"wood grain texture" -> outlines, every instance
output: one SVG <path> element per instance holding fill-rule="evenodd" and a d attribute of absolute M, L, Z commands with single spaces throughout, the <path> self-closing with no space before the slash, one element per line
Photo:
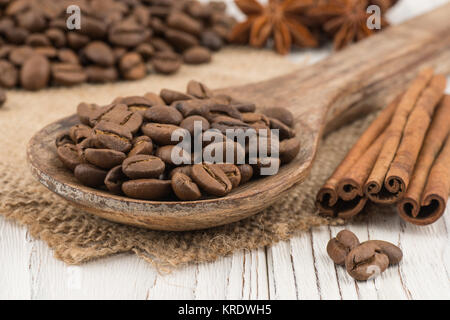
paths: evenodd
<path fill-rule="evenodd" d="M 206 228 L 238 221 L 260 211 L 282 197 L 287 190 L 307 177 L 315 156 L 325 125 L 354 108 L 369 104 L 376 107 L 383 107 L 389 98 L 398 93 L 420 69 L 426 66 L 434 66 L 437 72 L 450 72 L 450 3 L 436 10 L 393 27 L 334 55 L 312 66 L 282 77 L 244 86 L 218 90 L 244 100 L 255 102 L 258 106 L 281 105 L 291 110 L 295 118 L 296 130 L 302 144 L 302 150 L 295 160 L 281 169 L 277 175 L 259 179 L 238 188 L 225 197 L 188 202 L 170 201 L 163 202 L 137 200 L 118 196 L 83 186 L 74 179 L 57 161 L 54 139 L 58 134 L 76 122 L 75 117 L 69 117 L 48 126 L 36 134 L 29 144 L 28 157 L 32 172 L 42 184 L 84 210 L 110 220 L 153 229 L 181 231 Z"/>

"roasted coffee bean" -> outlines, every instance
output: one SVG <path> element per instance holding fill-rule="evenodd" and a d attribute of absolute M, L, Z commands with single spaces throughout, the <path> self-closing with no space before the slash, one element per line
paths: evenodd
<path fill-rule="evenodd" d="M 296 157 L 300 150 L 300 141 L 298 138 L 294 137 L 289 139 L 283 140 L 279 143 L 279 154 L 282 165 L 290 162 Z"/>
<path fill-rule="evenodd" d="M 207 193 L 212 195 L 219 196 L 224 196 L 230 192 L 232 188 L 232 184 L 224 172 L 218 167 L 212 164 L 202 163 L 204 164 L 196 164 L 192 166 L 191 173 L 191 177 L 197 184 L 203 190 Z"/>
<path fill-rule="evenodd" d="M 222 104 L 208 103 L 210 104 L 204 104 L 203 113 L 202 115 L 211 122 L 212 122 L 214 118 L 218 116 L 223 115 L 243 121 L 242 120 L 242 115 L 234 106 Z"/>
<path fill-rule="evenodd" d="M 387 255 L 382 252 L 381 248 L 373 243 L 363 243 L 350 251 L 347 255 L 345 262 L 346 269 L 350 276 L 359 281 L 365 281 L 373 278 L 385 271 L 389 264 L 389 259 Z"/>
<path fill-rule="evenodd" d="M 53 82 L 58 85 L 69 86 L 76 85 L 85 82 L 87 79 L 87 74 L 80 65 L 68 63 L 53 63 L 51 67 Z"/>
<path fill-rule="evenodd" d="M 167 146 L 162 146 L 158 148 L 155 155 L 161 159 L 162 160 L 168 165 L 173 165 L 190 164 L 191 162 L 191 154 L 187 152 L 182 148 L 178 146 L 174 145 L 165 145 Z M 178 161 L 174 161 L 174 157 L 177 157 Z"/>
<path fill-rule="evenodd" d="M 119 77 L 119 75 L 116 68 L 112 67 L 108 68 L 106 68 L 95 66 L 89 66 L 85 68 L 85 69 L 88 81 L 94 83 L 103 83 L 112 82 L 116 81 Z"/>
<path fill-rule="evenodd" d="M 44 34 L 34 33 L 35 34 L 30 34 L 26 39 L 25 44 L 30 46 L 33 47 L 44 47 L 49 46 L 51 45 L 50 41 Z"/>
<path fill-rule="evenodd" d="M 179 125 L 183 118 L 182 114 L 175 108 L 171 107 L 163 106 L 154 106 L 145 111 L 144 116 L 148 121 L 166 124 L 170 124 Z"/>
<path fill-rule="evenodd" d="M 78 50 L 84 47 L 88 44 L 90 40 L 89 37 L 86 36 L 79 33 L 77 33 L 73 31 L 67 33 L 67 40 L 69 47 L 75 50 Z"/>
<path fill-rule="evenodd" d="M 15 66 L 9 62 L 5 60 L 0 60 L 0 87 L 11 88 L 12 88 L 17 84 L 18 80 L 18 72 Z"/>
<path fill-rule="evenodd" d="M 128 177 L 132 179 L 153 178 L 157 178 L 163 173 L 165 169 L 165 165 L 163 161 L 159 158 L 155 156 L 149 155 L 138 155 L 127 158 L 122 164 L 122 170 Z"/>
<path fill-rule="evenodd" d="M 92 123 L 93 125 L 99 121 L 106 121 L 115 123 L 124 127 L 131 131 L 133 134 L 137 132 L 142 124 L 143 120 L 142 116 L 137 112 L 128 111 L 128 107 L 124 104 L 113 104 L 113 107 L 109 109 L 103 114 L 95 119 L 92 119 Z M 98 109 L 98 113 L 102 111 L 102 109 Z M 93 114 L 96 115 L 95 111 Z"/>
<path fill-rule="evenodd" d="M 21 66 L 29 59 L 34 55 L 35 55 L 35 51 L 29 46 L 20 46 L 11 50 L 9 54 L 9 61 L 16 65 L 17 66 Z"/>
<path fill-rule="evenodd" d="M 189 176 L 179 172 L 176 172 L 172 177 L 171 182 L 172 188 L 176 196 L 181 200 L 189 201 L 198 200 L 202 195 L 196 183 L 192 181 L 192 180 Z"/>
<path fill-rule="evenodd" d="M 155 37 L 154 39 L 153 37 L 151 42 L 157 53 L 158 52 L 174 52 L 174 50 L 173 46 L 163 39 L 161 38 Z M 164 34 L 167 29 L 168 28 L 164 25 L 162 26 L 158 26 L 156 27 L 160 29 L 160 33 L 163 34 Z M 153 20 L 156 22 L 159 20 L 155 19 Z"/>
<path fill-rule="evenodd" d="M 97 65 L 103 67 L 110 67 L 114 65 L 115 61 L 115 57 L 112 50 L 108 45 L 103 42 L 99 41 L 95 41 L 90 43 L 83 49 L 82 53 L 82 57 L 89 62 Z"/>
<path fill-rule="evenodd" d="M 34 47 L 34 52 L 39 55 L 41 55 L 49 59 L 54 59 L 56 58 L 58 54 L 58 50 L 52 47 L 36 47 L 35 49 Z"/>
<path fill-rule="evenodd" d="M 280 140 L 289 139 L 294 137 L 295 135 L 295 131 L 290 128 L 282 122 L 274 118 L 269 118 L 270 120 L 270 128 L 279 130 L 279 136 Z"/>
<path fill-rule="evenodd" d="M 114 103 L 119 104 L 126 104 L 129 110 L 135 112 L 139 112 L 142 116 L 145 111 L 146 110 L 154 105 L 154 103 L 144 97 L 136 96 L 131 96 L 127 97 L 121 97 L 115 100 Z"/>
<path fill-rule="evenodd" d="M 177 110 L 181 112 L 184 117 L 186 118 L 193 115 L 203 115 L 206 113 L 205 110 L 206 108 L 214 103 L 211 99 L 192 99 L 190 100 L 176 101 L 171 104 L 171 106 L 176 108 Z"/>
<path fill-rule="evenodd" d="M 23 88 L 30 90 L 38 90 L 46 87 L 49 81 L 50 75 L 50 64 L 47 58 L 43 56 L 39 55 L 34 55 L 25 62 L 22 67 L 20 74 L 20 82 Z"/>
<path fill-rule="evenodd" d="M 81 33 L 88 36 L 89 38 L 94 39 L 100 39 L 104 38 L 107 33 L 107 26 L 105 22 L 98 20 L 88 16 L 85 16 L 81 21 L 81 25 L 79 31 Z"/>
<path fill-rule="evenodd" d="M 66 144 L 74 144 L 73 140 L 71 139 L 69 131 L 65 131 L 61 133 L 56 137 L 55 144 L 57 148 Z"/>
<path fill-rule="evenodd" d="M 240 184 L 243 184 L 248 182 L 253 176 L 253 169 L 251 165 L 247 164 L 242 164 L 238 166 L 238 168 L 241 174 L 241 179 Z"/>
<path fill-rule="evenodd" d="M 66 143 L 62 145 L 57 148 L 57 154 L 59 158 L 64 165 L 64 166 L 73 171 L 74 170 L 76 166 L 80 165 L 82 163 L 82 159 L 78 156 L 78 151 L 75 145 Z"/>
<path fill-rule="evenodd" d="M 103 120 L 118 123 L 110 120 L 117 118 L 117 114 L 128 112 L 128 107 L 127 105 L 120 102 L 117 103 L 113 103 L 99 108 L 97 108 L 90 113 L 89 122 L 91 126 L 94 126 L 99 122 Z M 120 119 L 118 124 L 120 124 L 121 119 Z M 112 115 L 109 114 L 114 114 Z"/>
<path fill-rule="evenodd" d="M 198 46 L 190 48 L 183 53 L 183 61 L 188 64 L 200 64 L 207 63 L 211 61 L 211 52 L 206 48 Z"/>
<path fill-rule="evenodd" d="M 251 125 L 252 127 L 256 129 L 263 128 L 269 128 L 270 126 L 270 120 L 265 115 L 258 113 L 248 112 L 250 113 L 242 113 L 242 120 L 247 123 Z"/>
<path fill-rule="evenodd" d="M 192 80 L 188 82 L 187 89 L 187 93 L 192 96 L 199 99 L 204 99 L 213 97 L 213 94 L 211 90 L 205 85 L 204 84 L 197 81 Z"/>
<path fill-rule="evenodd" d="M 209 161 L 212 160 L 217 163 L 230 163 L 234 164 L 239 163 L 243 163 L 245 160 L 245 154 L 246 156 L 245 148 L 240 144 L 233 141 L 224 139 L 224 142 L 214 142 L 207 145 L 203 150 L 203 157 Z"/>
<path fill-rule="evenodd" d="M 167 25 L 168 27 L 182 31 L 198 36 L 201 34 L 203 26 L 199 21 L 192 18 L 190 16 L 179 11 L 173 11 L 167 18 Z"/>
<path fill-rule="evenodd" d="M 132 145 L 131 146 L 132 135 L 129 129 L 125 127 L 111 122 L 105 121 L 101 121 L 94 127 L 94 131 L 95 135 L 94 138 L 96 142 L 100 148 L 107 148 L 126 153 L 131 149 Z"/>
<path fill-rule="evenodd" d="M 288 109 L 279 107 L 271 107 L 269 108 L 265 108 L 263 111 L 264 114 L 269 117 L 272 118 L 276 119 L 280 121 L 286 125 L 292 128 L 294 123 L 294 119 L 293 115 Z"/>
<path fill-rule="evenodd" d="M 50 41 L 54 47 L 59 48 L 64 47 L 66 44 L 66 38 L 64 33 L 62 30 L 55 28 L 50 28 L 45 31 L 45 34 Z"/>
<path fill-rule="evenodd" d="M 176 91 L 168 89 L 162 89 L 160 93 L 160 97 L 165 101 L 165 104 L 170 105 L 174 102 L 179 101 L 181 101 L 193 99 L 191 95 Z"/>
<path fill-rule="evenodd" d="M 78 65 L 80 62 L 78 57 L 73 50 L 69 49 L 62 49 L 57 52 L 57 57 L 61 62 L 65 63 Z"/>
<path fill-rule="evenodd" d="M 234 107 L 240 112 L 245 113 L 251 113 L 255 112 L 256 108 L 256 105 L 252 103 L 238 102 L 231 101 L 230 104 Z"/>
<path fill-rule="evenodd" d="M 155 53 L 152 59 L 152 65 L 156 72 L 164 74 L 170 74 L 174 73 L 179 70 L 182 61 L 178 54 L 170 51 L 162 51 Z"/>
<path fill-rule="evenodd" d="M 119 66 L 121 74 L 125 79 L 130 80 L 136 80 L 141 79 L 145 77 L 147 73 L 146 66 L 143 61 L 140 55 L 134 52 L 131 52 L 124 55 L 120 60 Z"/>
<path fill-rule="evenodd" d="M 190 177 L 191 173 L 191 170 L 192 166 L 188 165 L 184 165 L 186 166 L 182 166 L 176 167 L 170 171 L 169 176 L 169 177 L 171 180 L 176 173 L 181 173 Z"/>
<path fill-rule="evenodd" d="M 119 165 L 110 170 L 105 178 L 104 182 L 108 190 L 114 193 L 119 194 L 122 192 L 122 184 L 129 179 L 126 176 L 122 171 L 122 167 L 123 166 Z"/>
<path fill-rule="evenodd" d="M 139 179 L 127 181 L 122 184 L 122 191 L 129 197 L 138 199 L 151 200 L 160 200 L 166 198 L 170 196 L 172 192 L 171 182 L 170 180 L 148 179 Z"/>
<path fill-rule="evenodd" d="M 143 125 L 141 129 L 144 134 L 150 137 L 153 141 L 159 145 L 172 145 L 177 144 L 181 141 L 172 141 L 172 134 L 178 129 L 181 134 L 185 130 L 175 125 L 168 124 L 152 123 L 148 123 Z"/>
<path fill-rule="evenodd" d="M 6 93 L 3 89 L 0 88 L 0 107 L 2 107 L 5 102 L 7 98 Z"/>
<path fill-rule="evenodd" d="M 95 188 L 103 185 L 108 172 L 93 165 L 89 164 L 80 164 L 75 167 L 74 173 L 75 177 L 82 183 L 87 186 Z"/>
<path fill-rule="evenodd" d="M 238 119 L 227 116 L 219 115 L 212 119 L 212 122 L 211 127 L 219 130 L 223 133 L 225 133 L 226 129 L 241 129 L 245 130 L 249 128 L 249 125 L 242 121 Z"/>
<path fill-rule="evenodd" d="M 152 106 L 160 105 L 164 105 L 166 104 L 164 100 L 158 95 L 155 93 L 149 92 L 145 94 L 144 93 L 144 98 L 148 99 L 151 103 Z"/>
<path fill-rule="evenodd" d="M 394 265 L 399 263 L 402 260 L 403 254 L 400 248 L 389 242 L 380 240 L 370 240 L 362 243 L 371 243 L 379 247 L 380 248 L 382 253 L 388 256 L 390 265 Z"/>
<path fill-rule="evenodd" d="M 360 244 L 359 240 L 353 232 L 346 230 L 342 230 L 337 234 L 335 238 L 333 238 L 328 242 L 327 247 L 327 252 L 330 257 L 336 264 L 343 265 L 345 264 L 345 259 L 350 251 L 356 247 Z"/>
<path fill-rule="evenodd" d="M 92 128 L 86 125 L 80 124 L 71 127 L 69 131 L 69 134 L 74 144 L 78 144 L 80 143 L 85 139 L 91 136 L 93 132 Z"/>
<path fill-rule="evenodd" d="M 78 144 L 76 146 L 78 154 L 83 163 L 87 162 L 86 158 L 85 157 L 85 150 L 91 148 L 95 148 L 99 147 L 99 144 L 96 139 L 94 135 L 91 136 L 83 140 Z M 103 148 L 103 146 L 100 146 L 100 148 Z"/>
<path fill-rule="evenodd" d="M 194 36 L 186 32 L 178 30 L 172 29 L 167 29 L 164 34 L 166 38 L 173 46 L 179 50 L 183 51 L 190 48 L 198 45 L 199 44 L 199 40 Z"/>
<path fill-rule="evenodd" d="M 239 169 L 236 165 L 224 163 L 225 164 L 216 164 L 226 175 L 230 181 L 231 183 L 233 188 L 234 188 L 238 187 L 241 181 L 241 174 Z"/>
<path fill-rule="evenodd" d="M 222 38 L 212 31 L 204 31 L 201 36 L 201 44 L 209 49 L 213 51 L 217 51 L 221 49 L 224 45 Z"/>
<path fill-rule="evenodd" d="M 84 152 L 85 159 L 90 163 L 100 168 L 106 169 L 110 169 L 118 165 L 122 164 L 126 157 L 125 153 L 114 150 L 106 149 L 97 149 L 87 148 Z"/>
<path fill-rule="evenodd" d="M 204 117 L 195 115 L 186 118 L 180 123 L 180 127 L 185 129 L 190 133 L 193 138 L 194 134 L 194 127 L 196 123 L 196 121 L 198 126 L 200 126 L 200 124 L 203 132 L 209 129 L 210 125 L 208 121 Z"/>
<path fill-rule="evenodd" d="M 77 114 L 79 119 L 81 123 L 86 125 L 90 125 L 90 121 L 89 120 L 92 114 L 98 107 L 97 105 L 93 104 L 84 103 L 80 103 L 77 107 Z"/>
<path fill-rule="evenodd" d="M 144 155 L 152 155 L 153 151 L 153 145 L 152 141 L 149 137 L 145 136 L 139 136 L 133 140 L 133 147 L 128 154 L 128 157 L 132 157 L 131 156 L 143 154 Z"/>
<path fill-rule="evenodd" d="M 109 35 L 108 39 L 112 44 L 124 47 L 134 47 L 140 44 L 147 39 L 150 35 L 149 30 L 143 27 L 136 23 L 135 19 L 128 19 L 119 22 L 113 25 L 109 31 Z"/>

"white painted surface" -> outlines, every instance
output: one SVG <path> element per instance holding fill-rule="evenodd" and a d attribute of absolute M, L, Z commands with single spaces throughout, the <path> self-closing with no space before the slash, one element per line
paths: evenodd
<path fill-rule="evenodd" d="M 346 226 L 362 240 L 379 239 L 390 241 L 400 246 L 404 252 L 404 259 L 399 266 L 392 267 L 374 280 L 366 282 L 355 282 L 348 276 L 343 268 L 334 266 L 326 254 L 326 242 L 344 227 L 321 227 L 270 247 L 252 251 L 241 251 L 212 263 L 188 266 L 167 275 L 161 275 L 150 265 L 131 254 L 120 255 L 96 261 L 78 267 L 68 266 L 55 259 L 44 242 L 32 239 L 24 228 L 0 217 L 0 299 L 269 299 L 450 299 L 450 213 L 448 208 L 446 214 L 434 226 L 418 227 L 404 223 L 396 216 L 373 216 L 367 222 Z M 392 21 L 399 22 L 447 2 L 449 0 L 404 0 L 389 14 Z M 309 51 L 292 54 L 289 58 L 295 61 L 310 55 L 312 63 L 330 53 L 325 49 L 317 51 Z"/>

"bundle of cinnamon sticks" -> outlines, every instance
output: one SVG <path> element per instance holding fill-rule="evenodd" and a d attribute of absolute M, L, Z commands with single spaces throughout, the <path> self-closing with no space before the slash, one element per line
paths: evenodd
<path fill-rule="evenodd" d="M 425 225 L 433 223 L 443 215 L 450 192 L 450 96 L 445 95 L 446 79 L 444 75 L 435 74 L 433 69 L 428 68 L 421 71 L 411 83 L 407 90 L 394 99 L 380 114 L 358 140 L 335 171 L 318 192 L 316 199 L 316 204 L 321 214 L 348 219 L 361 212 L 368 201 L 380 204 L 396 204 L 400 217 L 409 222 L 419 225 Z"/>

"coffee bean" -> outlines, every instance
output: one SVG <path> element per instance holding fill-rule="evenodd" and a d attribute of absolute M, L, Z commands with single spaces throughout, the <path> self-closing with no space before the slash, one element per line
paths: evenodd
<path fill-rule="evenodd" d="M 213 94 L 211 90 L 205 85 L 204 84 L 197 81 L 192 80 L 188 82 L 187 89 L 187 93 L 192 96 L 199 99 L 204 99 L 213 97 Z"/>
<path fill-rule="evenodd" d="M 93 132 L 92 128 L 86 125 L 80 124 L 71 127 L 69 131 L 69 134 L 74 144 L 78 144 L 80 143 L 85 139 L 91 136 Z"/>
<path fill-rule="evenodd" d="M 5 102 L 7 98 L 6 93 L 3 89 L 0 88 L 0 107 L 2 107 Z"/>
<path fill-rule="evenodd" d="M 119 77 L 117 70 L 114 67 L 106 68 L 95 66 L 89 66 L 85 68 L 85 69 L 88 81 L 94 83 L 103 83 L 112 82 L 116 81 Z"/>
<path fill-rule="evenodd" d="M 105 121 L 101 121 L 94 127 L 94 131 L 95 135 L 94 138 L 99 147 L 110 149 L 126 153 L 130 150 L 132 146 L 131 143 L 132 135 L 130 131 L 125 127 L 111 122 Z"/>
<path fill-rule="evenodd" d="M 103 42 L 99 41 L 95 41 L 90 43 L 83 49 L 82 53 L 82 57 L 91 63 L 95 64 L 102 67 L 109 67 L 113 66 L 115 62 L 115 58 L 113 52 L 109 46 Z"/>
<path fill-rule="evenodd" d="M 51 45 L 50 41 L 44 34 L 34 33 L 35 34 L 30 34 L 26 39 L 25 44 L 30 46 L 33 47 L 42 47 L 49 46 Z"/>
<path fill-rule="evenodd" d="M 50 28 L 45 31 L 45 34 L 50 41 L 54 47 L 59 48 L 64 47 L 66 44 L 66 38 L 63 31 L 59 29 L 55 28 Z"/>
<path fill-rule="evenodd" d="M 151 44 L 147 43 L 142 43 L 135 49 L 137 53 L 141 55 L 141 57 L 145 60 L 149 60 L 155 54 L 155 50 Z"/>
<path fill-rule="evenodd" d="M 119 165 L 110 170 L 105 178 L 104 182 L 108 190 L 116 194 L 117 194 L 121 193 L 122 189 L 122 184 L 129 179 L 126 176 L 122 171 L 122 167 L 123 166 Z"/>
<path fill-rule="evenodd" d="M 9 61 L 16 65 L 16 66 L 20 66 L 22 65 L 35 54 L 34 49 L 29 46 L 20 46 L 11 50 L 9 54 Z"/>
<path fill-rule="evenodd" d="M 178 30 L 172 29 L 167 29 L 164 34 L 167 40 L 176 48 L 182 51 L 198 45 L 199 44 L 199 40 L 194 36 L 186 32 Z"/>
<path fill-rule="evenodd" d="M 165 165 L 163 161 L 159 158 L 155 156 L 147 155 L 138 155 L 127 158 L 122 164 L 122 170 L 128 177 L 132 179 L 153 178 L 157 178 L 163 173 L 165 169 Z"/>
<path fill-rule="evenodd" d="M 83 103 L 82 101 L 77 107 L 77 114 L 81 123 L 86 125 L 90 125 L 90 123 L 89 119 L 94 111 L 96 110 L 98 106 L 94 104 Z"/>
<path fill-rule="evenodd" d="M 286 126 L 293 127 L 294 122 L 294 118 L 293 115 L 288 109 L 279 107 L 269 107 L 271 108 L 267 108 L 263 111 L 265 115 L 271 118 L 278 119 L 276 120 L 280 121 L 286 125 Z"/>
<path fill-rule="evenodd" d="M 54 47 L 48 46 L 44 47 L 38 47 L 34 48 L 35 55 L 36 54 L 41 55 L 49 59 L 54 59 L 56 58 L 58 54 L 58 49 L 57 51 Z"/>
<path fill-rule="evenodd" d="M 203 150 L 203 157 L 209 161 L 209 159 L 213 160 L 219 163 L 230 163 L 234 164 L 239 163 L 243 163 L 245 160 L 245 148 L 241 145 L 231 140 L 224 139 L 223 142 L 214 142 L 207 145 Z"/>
<path fill-rule="evenodd" d="M 8 88 L 12 88 L 17 84 L 18 78 L 18 72 L 14 65 L 9 62 L 5 60 L 0 60 L 0 86 L 3 87 Z"/>
<path fill-rule="evenodd" d="M 200 64 L 207 63 L 211 61 L 211 52 L 206 48 L 198 46 L 190 48 L 183 53 L 183 61 L 188 64 Z"/>
<path fill-rule="evenodd" d="M 67 34 L 67 40 L 69 47 L 75 50 L 78 50 L 84 47 L 88 44 L 90 40 L 87 36 L 72 31 L 68 33 Z"/>
<path fill-rule="evenodd" d="M 166 104 L 164 100 L 158 95 L 155 93 L 149 92 L 145 94 L 144 93 L 144 98 L 145 98 L 149 100 L 152 106 L 160 105 L 164 105 Z"/>
<path fill-rule="evenodd" d="M 204 164 L 196 164 L 192 166 L 191 175 L 192 179 L 199 185 L 202 190 L 209 194 L 217 196 L 224 196 L 230 192 L 232 188 L 232 184 L 224 172 L 218 167 L 214 165 L 210 164 L 202 163 Z"/>
<path fill-rule="evenodd" d="M 124 55 L 120 60 L 119 66 L 121 74 L 125 79 L 130 80 L 136 80 L 141 79 L 145 77 L 147 73 L 146 67 L 140 55 L 133 52 L 131 52 Z"/>
<path fill-rule="evenodd" d="M 174 192 L 177 197 L 181 200 L 189 201 L 198 200 L 202 195 L 196 183 L 192 181 L 192 180 L 189 176 L 179 172 L 176 172 L 172 177 L 171 184 Z"/>
<path fill-rule="evenodd" d="M 73 145 L 74 143 L 70 136 L 69 131 L 65 131 L 61 133 L 56 137 L 55 144 L 57 148 L 66 144 L 71 144 Z"/>
<path fill-rule="evenodd" d="M 73 50 L 69 49 L 62 49 L 58 51 L 57 56 L 60 61 L 66 63 L 78 65 L 80 62 L 78 57 Z"/>
<path fill-rule="evenodd" d="M 335 238 L 333 238 L 328 242 L 327 247 L 327 252 L 330 257 L 336 264 L 343 265 L 345 264 L 345 258 L 349 252 L 360 244 L 358 239 L 355 234 L 350 231 L 346 230 L 342 230 L 337 234 Z"/>
<path fill-rule="evenodd" d="M 191 170 L 192 166 L 188 165 L 184 165 L 186 166 L 182 166 L 176 167 L 170 171 L 169 176 L 169 177 L 171 180 L 176 173 L 181 173 L 190 177 L 191 175 Z"/>
<path fill-rule="evenodd" d="M 182 114 L 176 109 L 172 107 L 162 106 L 155 106 L 148 109 L 144 114 L 144 116 L 148 121 L 166 124 L 171 124 L 178 125 L 183 119 Z"/>
<path fill-rule="evenodd" d="M 196 36 L 200 35 L 202 30 L 202 25 L 199 21 L 192 18 L 190 16 L 179 11 L 173 11 L 167 18 L 167 25 L 171 28 L 190 33 Z"/>
<path fill-rule="evenodd" d="M 203 132 L 209 129 L 210 125 L 208 121 L 204 117 L 195 115 L 186 118 L 180 123 L 180 127 L 185 129 L 190 133 L 193 138 L 194 134 L 194 126 L 197 122 L 198 127 L 200 124 Z"/>
<path fill-rule="evenodd" d="M 78 151 L 75 145 L 66 143 L 61 146 L 60 145 L 57 149 L 57 154 L 59 158 L 64 165 L 64 166 L 73 171 L 75 167 L 82 163 L 82 161 L 78 154 Z"/>
<path fill-rule="evenodd" d="M 294 131 L 282 122 L 274 118 L 269 118 L 270 120 L 270 128 L 279 130 L 279 136 L 280 140 L 289 139 L 294 137 L 295 135 L 295 131 Z"/>
<path fill-rule="evenodd" d="M 168 89 L 162 89 L 160 93 L 160 97 L 165 101 L 165 104 L 170 105 L 174 102 L 179 101 L 181 101 L 193 99 L 191 95 L 176 91 Z"/>
<path fill-rule="evenodd" d="M 131 96 L 127 97 L 121 97 L 115 100 L 114 103 L 119 104 L 126 104 L 129 110 L 135 112 L 139 112 L 142 116 L 145 111 L 146 110 L 154 105 L 152 101 L 149 100 L 144 97 L 136 96 Z"/>
<path fill-rule="evenodd" d="M 131 157 L 135 155 L 141 155 L 139 154 L 147 155 L 151 155 L 153 152 L 153 145 L 152 141 L 149 137 L 145 136 L 139 136 L 133 140 L 133 147 L 128 154 L 128 157 Z"/>
<path fill-rule="evenodd" d="M 84 151 L 85 158 L 88 162 L 100 168 L 106 169 L 110 169 L 121 164 L 125 160 L 126 156 L 123 152 L 115 151 L 117 150 L 103 149 L 95 149 L 89 148 Z"/>
<path fill-rule="evenodd" d="M 379 247 L 380 248 L 382 253 L 388 256 L 390 265 L 394 265 L 399 263 L 402 260 L 403 254 L 400 248 L 389 242 L 380 240 L 370 240 L 362 243 L 371 243 Z"/>
<path fill-rule="evenodd" d="M 171 180 L 146 179 L 139 179 L 127 181 L 122 184 L 122 191 L 129 197 L 138 199 L 151 200 L 160 200 L 168 197 L 172 193 Z"/>
<path fill-rule="evenodd" d="M 80 164 L 75 168 L 74 173 L 75 177 L 82 183 L 87 186 L 95 188 L 103 185 L 108 172 L 105 170 L 98 168 L 93 165 L 89 164 Z"/>
<path fill-rule="evenodd" d="M 241 174 L 239 169 L 236 165 L 232 164 L 225 163 L 223 164 L 216 164 L 226 175 L 230 181 L 231 183 L 233 188 L 234 188 L 238 187 L 241 181 Z"/>
<path fill-rule="evenodd" d="M 128 112 L 128 107 L 125 103 L 117 102 L 95 109 L 90 113 L 89 122 L 91 126 L 95 126 L 99 122 L 103 120 L 113 122 L 121 125 L 122 117 L 121 118 L 122 113 Z"/>
<path fill-rule="evenodd" d="M 43 56 L 39 55 L 34 55 L 25 62 L 22 67 L 20 74 L 20 80 L 22 87 L 28 90 L 38 90 L 46 87 L 49 81 L 50 75 L 50 64 L 47 58 Z"/>
<path fill-rule="evenodd" d="M 81 24 L 79 32 L 87 36 L 92 39 L 100 39 L 104 38 L 107 33 L 107 24 L 102 21 L 93 18 L 88 16 L 84 16 L 81 20 Z"/>
<path fill-rule="evenodd" d="M 279 143 L 279 152 L 281 163 L 284 164 L 291 162 L 296 157 L 300 150 L 300 141 L 298 138 L 294 137 L 289 139 L 284 140 Z"/>
<path fill-rule="evenodd" d="M 128 20 L 121 21 L 112 26 L 109 31 L 109 35 L 108 39 L 112 44 L 124 47 L 134 47 L 138 45 L 148 38 L 150 34 L 149 30 L 137 24 L 134 19 L 126 19 Z"/>
<path fill-rule="evenodd" d="M 252 103 L 240 102 L 231 101 L 230 105 L 231 104 L 234 107 L 240 112 L 245 113 L 251 113 L 255 112 L 256 108 L 256 105 Z"/>
<path fill-rule="evenodd" d="M 221 49 L 224 45 L 224 43 L 221 37 L 216 34 L 215 32 L 207 30 L 202 33 L 201 38 L 201 44 L 209 49 L 213 51 L 217 51 Z"/>
<path fill-rule="evenodd" d="M 388 256 L 384 254 L 378 246 L 373 243 L 363 243 L 350 251 L 347 255 L 345 262 L 346 269 L 350 276 L 357 280 L 362 281 L 368 280 L 373 278 L 379 275 L 387 268 L 389 264 L 389 260 Z"/>
<path fill-rule="evenodd" d="M 267 129 L 270 127 L 270 122 L 269 118 L 262 114 L 258 113 L 250 112 L 242 113 L 242 120 L 247 123 L 254 128 L 262 128 Z"/>
<path fill-rule="evenodd" d="M 156 52 L 152 59 L 152 65 L 156 72 L 164 74 L 171 74 L 176 72 L 181 66 L 181 59 L 176 53 L 169 51 L 164 51 L 160 52 Z"/>
<path fill-rule="evenodd" d="M 244 184 L 248 182 L 253 176 L 253 169 L 251 165 L 247 164 L 242 164 L 238 166 L 241 176 L 241 179 L 240 184 Z"/>
<path fill-rule="evenodd" d="M 189 164 L 191 161 L 191 154 L 184 151 L 184 149 L 178 146 L 174 145 L 165 145 L 167 146 L 162 146 L 158 148 L 155 155 L 161 159 L 162 160 L 168 165 L 172 165 Z M 178 163 L 174 162 L 174 156 L 175 156 L 179 159 Z"/>
<path fill-rule="evenodd" d="M 159 145 L 172 145 L 177 144 L 181 141 L 172 141 L 172 134 L 177 130 L 181 130 L 178 132 L 183 133 L 183 129 L 175 125 L 168 124 L 152 123 L 148 123 L 142 126 L 142 132 L 149 137 L 155 142 Z"/>
<path fill-rule="evenodd" d="M 51 67 L 53 82 L 58 85 L 69 86 L 76 85 L 85 82 L 87 79 L 87 75 L 81 66 L 76 64 L 66 63 L 53 63 Z"/>
<path fill-rule="evenodd" d="M 234 106 L 222 104 L 217 104 L 212 101 L 213 103 L 209 104 L 205 104 L 202 112 L 203 114 L 202 115 L 211 122 L 216 116 L 224 115 L 233 118 L 237 119 L 242 121 L 242 116 L 241 114 Z"/>

